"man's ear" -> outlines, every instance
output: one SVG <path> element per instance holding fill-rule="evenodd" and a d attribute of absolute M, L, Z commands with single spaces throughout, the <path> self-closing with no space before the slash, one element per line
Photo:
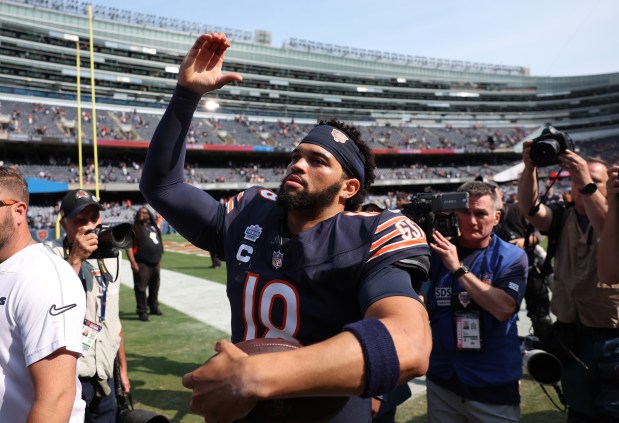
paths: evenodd
<path fill-rule="evenodd" d="M 19 201 L 15 206 L 14 213 L 16 213 L 15 217 L 16 223 L 21 224 L 25 222 L 27 223 L 27 207 L 26 203 Z"/>
<path fill-rule="evenodd" d="M 500 210 L 496 210 L 495 215 L 495 222 L 494 226 L 497 226 L 500 222 L 501 217 L 502 213 L 502 211 Z"/>
<path fill-rule="evenodd" d="M 354 178 L 350 178 L 352 179 L 347 179 L 343 182 L 341 191 L 340 192 L 340 196 L 345 199 L 351 198 L 359 192 L 361 185 L 358 179 Z"/>

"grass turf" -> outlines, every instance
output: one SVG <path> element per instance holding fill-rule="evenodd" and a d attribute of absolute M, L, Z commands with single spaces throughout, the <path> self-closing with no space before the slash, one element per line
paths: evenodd
<path fill-rule="evenodd" d="M 152 316 L 150 322 L 140 322 L 135 313 L 135 303 L 133 291 L 121 285 L 121 296 L 120 307 L 125 337 L 125 345 L 135 407 L 156 412 L 166 416 L 172 423 L 193 423 L 203 422 L 202 418 L 189 412 L 190 391 L 184 388 L 181 383 L 181 376 L 193 370 L 213 354 L 213 345 L 218 339 L 229 338 L 226 334 L 162 304 L 163 316 Z M 565 421 L 566 415 L 558 411 L 544 394 L 540 386 L 525 375 L 521 381 L 521 422 L 526 423 L 556 423 Z M 225 283 L 225 265 L 218 269 L 210 269 L 210 258 L 175 253 L 168 251 L 164 256 L 163 267 L 167 269 Z M 396 416 L 396 423 L 418 423 L 426 421 L 426 398 L 422 395 L 408 401 L 399 407 Z M 559 403 L 553 388 L 547 388 L 555 403 Z M 181 241 L 180 237 L 164 236 L 167 241 Z"/>

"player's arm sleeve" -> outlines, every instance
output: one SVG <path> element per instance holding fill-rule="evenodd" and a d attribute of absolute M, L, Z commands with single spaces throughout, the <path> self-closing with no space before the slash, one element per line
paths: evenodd
<path fill-rule="evenodd" d="M 391 265 L 383 268 L 372 274 L 363 280 L 359 292 L 359 300 L 362 311 L 364 314 L 373 303 L 387 297 L 396 296 L 403 296 L 412 298 L 422 302 L 413 288 L 409 272 L 395 265 Z"/>
<path fill-rule="evenodd" d="M 185 138 L 190 126 L 193 114 L 200 100 L 201 96 L 184 87 L 177 85 L 169 105 L 154 134 L 149 147 L 140 182 L 140 189 L 145 198 L 178 232 L 195 245 L 207 249 L 214 249 L 210 242 L 213 237 L 213 231 L 220 227 L 223 220 L 224 210 L 217 200 L 202 190 L 184 182 L 184 167 L 186 152 Z"/>

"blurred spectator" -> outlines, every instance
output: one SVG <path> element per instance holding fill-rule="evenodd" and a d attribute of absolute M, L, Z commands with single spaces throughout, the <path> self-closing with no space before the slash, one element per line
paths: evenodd
<path fill-rule="evenodd" d="M 147 304 L 151 314 L 160 316 L 162 313 L 159 308 L 158 297 L 160 282 L 160 263 L 164 249 L 160 230 L 154 217 L 147 207 L 141 207 L 137 212 L 134 220 L 133 229 L 135 236 L 133 248 L 126 251 L 133 272 L 135 299 L 136 297 L 136 311 L 141 321 L 149 321 L 149 316 Z"/>

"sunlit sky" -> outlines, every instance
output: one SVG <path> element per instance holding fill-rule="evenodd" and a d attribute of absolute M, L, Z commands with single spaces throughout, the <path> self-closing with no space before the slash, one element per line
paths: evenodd
<path fill-rule="evenodd" d="M 295 38 L 344 46 L 445 59 L 528 67 L 533 75 L 564 76 L 619 72 L 619 55 L 616 50 L 619 37 L 619 2 L 612 0 L 521 0 L 517 1 L 475 0 L 418 1 L 412 0 L 319 0 L 305 1 L 283 0 L 237 0 L 228 2 L 207 0 L 91 0 L 93 4 L 97 4 L 166 17 L 249 31 L 259 29 L 271 31 L 274 47 L 280 47 L 285 39 Z"/>

